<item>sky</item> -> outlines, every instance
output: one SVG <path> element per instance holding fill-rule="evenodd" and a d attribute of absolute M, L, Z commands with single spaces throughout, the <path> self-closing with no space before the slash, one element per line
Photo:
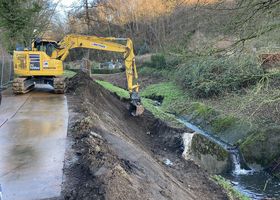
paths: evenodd
<path fill-rule="evenodd" d="M 64 18 L 66 15 L 66 13 L 70 8 L 73 3 L 77 2 L 77 0 L 55 0 L 55 2 L 59 2 L 58 6 L 57 7 L 57 13 L 58 11 L 60 15 L 61 14 Z"/>
<path fill-rule="evenodd" d="M 64 6 L 69 6 L 74 2 L 76 1 L 74 0 L 60 0 L 61 4 L 66 5 Z"/>

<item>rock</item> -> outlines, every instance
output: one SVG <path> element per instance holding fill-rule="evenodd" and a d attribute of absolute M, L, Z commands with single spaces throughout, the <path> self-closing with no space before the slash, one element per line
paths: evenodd
<path fill-rule="evenodd" d="M 103 139 L 104 138 L 100 135 L 92 131 L 90 133 L 91 137 L 92 136 L 99 139 Z"/>
<path fill-rule="evenodd" d="M 188 160 L 193 160 L 196 164 L 210 173 L 214 173 L 214 174 L 228 171 L 230 167 L 230 158 L 229 153 L 217 144 L 211 141 L 207 138 L 206 137 L 199 134 L 195 134 L 185 133 L 183 136 L 184 140 L 184 144 L 185 148 L 183 153 L 183 157 Z"/>
<path fill-rule="evenodd" d="M 97 153 L 101 151 L 101 149 L 99 145 L 96 145 L 94 151 L 95 149 L 96 154 Z"/>
<path fill-rule="evenodd" d="M 163 161 L 165 165 L 170 166 L 174 165 L 173 164 L 173 162 L 168 159 L 166 159 Z"/>

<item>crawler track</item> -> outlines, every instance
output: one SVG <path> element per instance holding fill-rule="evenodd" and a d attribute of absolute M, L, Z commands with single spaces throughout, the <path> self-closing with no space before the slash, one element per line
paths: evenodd
<path fill-rule="evenodd" d="M 13 85 L 13 92 L 16 94 L 24 94 L 32 90 L 35 86 L 34 82 L 30 79 L 26 78 L 16 78 L 15 80 L 14 78 Z"/>
<path fill-rule="evenodd" d="M 54 91 L 57 95 L 58 94 L 63 94 L 65 89 L 65 78 L 63 77 L 57 77 L 56 79 L 55 77 L 53 83 Z"/>

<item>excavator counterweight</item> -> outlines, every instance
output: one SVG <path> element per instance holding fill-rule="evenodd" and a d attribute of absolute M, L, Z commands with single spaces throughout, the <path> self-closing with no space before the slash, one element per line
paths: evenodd
<path fill-rule="evenodd" d="M 138 76 L 135 61 L 135 57 L 133 49 L 133 44 L 130 38 L 101 37 L 80 35 L 70 34 L 72 35 L 67 35 L 59 42 L 53 41 L 51 40 L 37 39 L 33 41 L 31 50 L 14 51 L 13 59 L 14 63 L 14 72 L 19 77 L 13 80 L 13 90 L 15 94 L 21 94 L 26 93 L 33 89 L 36 83 L 45 84 L 50 84 L 54 89 L 54 93 L 64 93 L 65 83 L 63 75 L 63 62 L 69 54 L 69 49 L 80 48 L 93 49 L 102 51 L 106 51 L 122 53 L 124 57 L 126 75 L 128 91 L 129 91 L 131 99 L 130 106 L 130 111 L 133 116 L 140 116 L 144 111 L 139 94 L 139 85 L 137 82 Z M 121 44 L 119 41 L 126 41 L 126 45 Z"/>

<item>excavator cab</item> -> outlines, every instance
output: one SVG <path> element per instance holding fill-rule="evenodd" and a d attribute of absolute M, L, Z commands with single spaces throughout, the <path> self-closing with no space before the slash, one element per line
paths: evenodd
<path fill-rule="evenodd" d="M 56 41 L 44 40 L 45 39 L 36 38 L 33 43 L 33 45 L 32 49 L 39 51 L 43 51 L 44 52 L 49 56 L 51 56 L 54 50 L 58 48 L 58 45 Z"/>

